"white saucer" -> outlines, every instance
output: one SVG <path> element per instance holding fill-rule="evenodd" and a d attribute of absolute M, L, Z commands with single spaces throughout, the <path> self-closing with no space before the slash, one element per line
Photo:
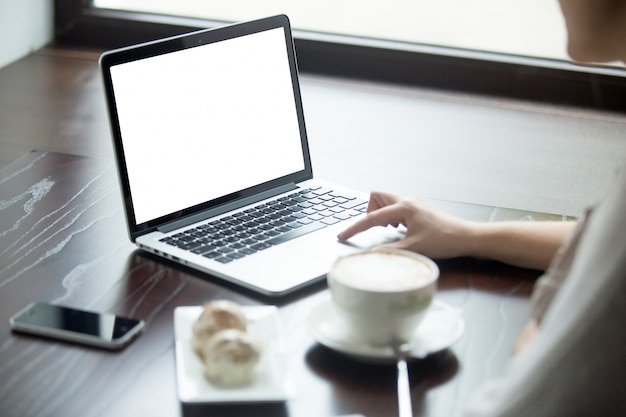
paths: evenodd
<path fill-rule="evenodd" d="M 395 356 L 391 347 L 370 345 L 353 337 L 337 315 L 335 308 L 329 297 L 312 308 L 307 319 L 307 325 L 310 333 L 319 343 L 336 351 L 365 360 L 393 360 Z M 457 310 L 440 300 L 433 300 L 426 315 L 409 342 L 411 347 L 410 358 L 423 358 L 431 354 L 444 350 L 459 340 L 465 329 L 464 321 Z"/>
<path fill-rule="evenodd" d="M 278 402 L 289 399 L 289 387 L 287 376 L 286 358 L 278 312 L 276 306 L 263 306 L 241 307 L 248 321 L 248 332 L 259 340 L 263 350 L 255 379 L 248 385 L 240 387 L 224 388 L 214 385 L 203 376 L 203 364 L 192 348 L 192 325 L 204 309 L 200 306 L 189 307 L 177 307 L 174 312 L 175 349 L 177 385 L 179 399 L 185 403 Z"/>

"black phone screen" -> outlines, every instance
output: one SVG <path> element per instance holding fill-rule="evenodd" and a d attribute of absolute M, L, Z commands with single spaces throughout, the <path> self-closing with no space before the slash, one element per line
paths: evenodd
<path fill-rule="evenodd" d="M 21 323 L 27 325 L 71 332 L 87 335 L 99 338 L 105 341 L 112 341 L 121 338 L 129 331 L 139 324 L 138 320 L 120 317 L 113 314 L 105 313 L 98 313 L 42 303 L 36 303 L 15 320 Z"/>

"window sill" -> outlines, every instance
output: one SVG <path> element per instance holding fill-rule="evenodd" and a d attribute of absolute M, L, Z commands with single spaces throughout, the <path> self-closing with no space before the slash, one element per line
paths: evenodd
<path fill-rule="evenodd" d="M 294 31 L 299 66 L 301 72 L 421 87 L 496 97 L 501 97 L 620 113 L 626 113 L 626 71 L 620 68 L 580 66 L 565 62 L 439 47 L 308 32 Z M 91 9 L 84 6 L 67 6 L 65 2 L 57 0 L 55 22 L 57 43 L 103 48 L 114 48 L 223 24 L 219 22 L 177 17 Z"/>

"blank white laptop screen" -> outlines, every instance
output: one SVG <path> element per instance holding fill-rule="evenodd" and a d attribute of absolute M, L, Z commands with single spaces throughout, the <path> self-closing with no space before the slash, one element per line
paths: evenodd
<path fill-rule="evenodd" d="M 262 32 L 117 65 L 110 68 L 135 215 L 137 225 L 304 169 L 304 159 L 283 28 Z"/>

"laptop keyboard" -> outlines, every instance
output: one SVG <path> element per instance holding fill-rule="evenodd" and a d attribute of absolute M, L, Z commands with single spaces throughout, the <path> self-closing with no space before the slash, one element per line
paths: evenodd
<path fill-rule="evenodd" d="M 368 201 L 325 188 L 308 188 L 237 213 L 161 239 L 161 241 L 223 263 L 228 263 L 260 251 L 358 215 L 366 211 Z"/>

